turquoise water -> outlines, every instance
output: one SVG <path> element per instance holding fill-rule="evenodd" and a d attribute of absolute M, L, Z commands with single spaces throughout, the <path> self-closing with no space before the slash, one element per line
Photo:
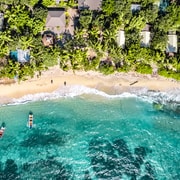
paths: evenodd
<path fill-rule="evenodd" d="M 63 96 L 50 99 L 53 94 L 43 95 L 48 97 L 43 100 L 42 95 L 29 96 L 30 99 L 41 97 L 35 101 L 25 102 L 26 97 L 17 104 L 2 106 L 0 108 L 0 123 L 4 121 L 6 124 L 6 129 L 4 135 L 0 140 L 0 179 L 4 180 L 11 179 L 71 179 L 134 179 L 148 180 L 152 179 L 165 180 L 176 180 L 180 179 L 180 113 L 177 108 L 176 111 L 170 110 L 158 110 L 154 108 L 152 102 L 143 96 L 126 95 L 112 96 L 104 96 L 96 94 L 83 94 L 76 96 Z M 26 125 L 29 111 L 33 111 L 35 126 L 30 130 Z"/>

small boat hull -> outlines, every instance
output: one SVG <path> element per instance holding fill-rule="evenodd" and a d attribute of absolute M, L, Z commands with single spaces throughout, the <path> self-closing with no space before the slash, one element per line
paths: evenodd
<path fill-rule="evenodd" d="M 4 134 L 5 130 L 5 123 L 3 122 L 0 128 L 0 138 L 2 138 Z"/>
<path fill-rule="evenodd" d="M 0 131 L 0 138 L 2 138 L 2 137 L 4 133 L 4 132 L 1 128 Z"/>
<path fill-rule="evenodd" d="M 31 111 L 29 114 L 28 123 L 28 127 L 31 129 L 33 126 L 33 113 Z"/>

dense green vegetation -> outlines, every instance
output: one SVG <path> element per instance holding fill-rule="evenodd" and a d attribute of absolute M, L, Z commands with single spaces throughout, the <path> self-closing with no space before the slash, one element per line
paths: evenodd
<path fill-rule="evenodd" d="M 67 2 L 61 1 L 57 5 L 55 0 L 0 0 L 0 10 L 4 15 L 4 23 L 3 30 L 0 34 L 0 77 L 6 77 L 13 78 L 18 75 L 19 80 L 25 80 L 28 76 L 33 77 L 36 72 L 40 72 L 50 67 L 58 64 L 62 69 L 66 71 L 70 69 L 77 70 L 81 69 L 86 70 L 94 70 L 109 74 L 118 71 L 122 71 L 127 72 L 131 70 L 147 74 L 151 74 L 154 66 L 158 67 L 160 75 L 174 78 L 180 80 L 180 46 L 178 52 L 172 57 L 165 53 L 168 38 L 167 37 L 168 31 L 175 31 L 180 34 L 180 7 L 173 1 L 164 11 L 160 11 L 154 0 L 103 0 L 102 5 L 102 11 L 81 10 L 80 15 L 79 22 L 74 34 L 73 38 L 67 38 L 63 46 L 57 44 L 52 47 L 44 47 L 42 43 L 42 33 L 45 29 L 45 24 L 48 10 L 47 7 L 63 7 L 66 11 L 70 8 L 77 8 L 77 1 L 71 0 Z M 30 49 L 31 60 L 30 63 L 21 64 L 10 59 L 9 54 L 10 50 L 16 50 L 17 48 L 25 50 Z M 140 33 L 147 23 L 151 25 L 151 40 L 150 47 L 140 47 L 141 38 Z M 119 47 L 117 43 L 117 32 L 121 29 L 125 30 L 125 48 Z M 131 11 L 131 4 L 135 2 L 141 5 L 140 11 Z"/>

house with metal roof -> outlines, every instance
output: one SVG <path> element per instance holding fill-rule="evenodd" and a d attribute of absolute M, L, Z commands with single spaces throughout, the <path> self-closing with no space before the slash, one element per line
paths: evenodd
<path fill-rule="evenodd" d="M 78 9 L 81 10 L 89 9 L 90 10 L 101 10 L 102 2 L 102 0 L 78 0 Z"/>
<path fill-rule="evenodd" d="M 0 30 L 1 32 L 3 28 L 4 18 L 4 14 L 2 13 L 0 13 Z"/>
<path fill-rule="evenodd" d="M 65 14 L 65 10 L 61 8 L 53 8 L 48 10 L 48 15 L 46 21 L 46 30 L 52 31 L 53 32 L 58 35 L 59 35 L 65 32 L 66 21 Z"/>
<path fill-rule="evenodd" d="M 168 53 L 177 53 L 178 51 L 178 38 L 176 34 L 168 34 L 168 41 L 166 49 L 167 54 Z"/>
<path fill-rule="evenodd" d="M 69 0 L 55 0 L 56 2 L 56 4 L 58 4 L 62 1 L 68 2 L 67 1 Z"/>
<path fill-rule="evenodd" d="M 132 13 L 139 11 L 140 11 L 141 7 L 141 5 L 139 4 L 131 4 L 131 9 Z"/>
<path fill-rule="evenodd" d="M 30 61 L 30 51 L 29 50 L 25 50 L 19 49 L 15 51 L 10 51 L 10 58 L 13 60 L 17 61 L 21 63 L 25 63 Z"/>
<path fill-rule="evenodd" d="M 141 47 L 149 47 L 150 45 L 150 38 L 151 40 L 150 36 L 150 32 L 148 31 L 142 31 L 141 33 L 140 31 L 141 41 Z"/>
<path fill-rule="evenodd" d="M 146 25 L 142 31 L 140 32 L 141 42 L 141 47 L 149 47 L 150 45 L 151 35 L 150 30 L 150 26 L 151 25 L 147 24 Z"/>
<path fill-rule="evenodd" d="M 124 30 L 119 30 L 117 34 L 117 38 L 116 39 L 117 43 L 120 47 L 125 48 L 125 34 Z"/>

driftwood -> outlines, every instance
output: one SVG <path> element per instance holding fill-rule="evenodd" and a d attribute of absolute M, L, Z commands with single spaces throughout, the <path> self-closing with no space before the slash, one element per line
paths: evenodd
<path fill-rule="evenodd" d="M 138 81 L 135 81 L 129 85 L 133 85 L 137 83 L 138 83 Z"/>

